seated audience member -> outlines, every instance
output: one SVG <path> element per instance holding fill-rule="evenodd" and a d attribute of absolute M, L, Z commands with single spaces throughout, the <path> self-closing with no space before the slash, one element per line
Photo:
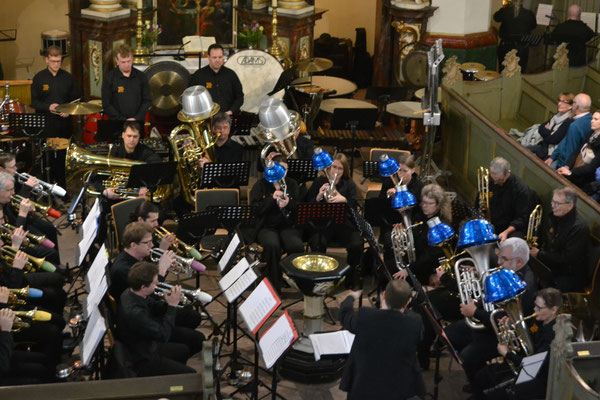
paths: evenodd
<path fill-rule="evenodd" d="M 551 203 L 552 213 L 549 217 L 547 231 L 541 235 L 541 248 L 533 247 L 529 250 L 531 255 L 551 270 L 556 287 L 563 292 L 581 292 L 587 283 L 586 278 L 586 256 L 590 234 L 587 223 L 578 214 L 576 209 L 577 193 L 573 188 L 567 187 L 554 189 Z"/>
<path fill-rule="evenodd" d="M 545 163 L 555 169 L 565 166 L 572 153 L 576 151 L 585 141 L 589 135 L 591 130 L 590 125 L 592 116 L 589 112 L 591 105 L 591 99 L 587 94 L 581 93 L 574 97 L 572 109 L 573 121 L 570 125 L 564 138 L 557 146 L 553 152 L 545 161 Z"/>
<path fill-rule="evenodd" d="M 580 148 L 571 155 L 565 166 L 558 168 L 557 173 L 564 176 L 589 194 L 593 194 L 593 190 L 591 184 L 595 179 L 595 171 L 600 165 L 600 112 L 596 112 L 592 115 L 591 126 L 593 132 L 586 142 L 584 142 Z"/>
<path fill-rule="evenodd" d="M 129 288 L 122 293 L 118 309 L 117 326 L 118 337 L 124 344 L 129 351 L 134 370 L 138 376 L 149 376 L 175 374 L 192 373 L 197 371 L 185 365 L 189 357 L 200 350 L 204 337 L 200 332 L 187 328 L 174 326 L 177 307 L 183 296 L 180 285 L 176 285 L 169 294 L 163 295 L 167 306 L 165 310 L 162 304 L 152 296 L 158 283 L 158 266 L 148 262 L 139 262 L 132 267 L 128 274 Z"/>
<path fill-rule="evenodd" d="M 360 297 L 361 292 L 351 292 L 340 305 L 339 318 L 343 327 L 356 335 L 340 384 L 340 389 L 348 393 L 348 399 L 406 399 L 424 395 L 425 391 L 423 377 L 417 359 L 416 348 L 422 337 L 423 323 L 420 316 L 406 309 L 411 299 L 411 287 L 405 280 L 395 280 L 388 283 L 382 295 L 381 308 L 361 307 L 356 314 L 353 310 L 354 301 Z"/>
<path fill-rule="evenodd" d="M 299 193 L 298 183 L 290 178 L 284 178 L 287 185 L 287 193 L 286 197 L 279 182 L 270 183 L 262 176 L 254 185 L 251 190 L 249 199 L 250 205 L 255 205 L 257 209 L 256 213 L 258 221 L 255 229 L 257 242 L 263 247 L 262 259 L 266 262 L 266 275 L 273 286 L 280 293 L 282 280 L 280 265 L 281 256 L 284 251 L 289 254 L 305 252 L 301 231 L 294 227 L 294 214 L 296 210 Z M 285 158 L 279 154 L 271 158 L 287 170 L 288 165 Z"/>
<path fill-rule="evenodd" d="M 569 127 L 572 122 L 571 113 L 574 95 L 571 93 L 560 93 L 558 103 L 558 112 L 546 122 L 540 125 L 536 131 L 540 140 L 537 144 L 531 145 L 527 145 L 527 148 L 543 160 L 546 160 L 553 152 L 556 147 L 562 140 L 565 136 Z M 522 144 L 526 145 L 525 143 L 521 142 Z"/>
<path fill-rule="evenodd" d="M 329 244 L 333 242 L 339 243 L 347 249 L 347 262 L 350 266 L 350 270 L 346 274 L 345 280 L 347 287 L 351 287 L 354 281 L 356 270 L 360 268 L 363 251 L 363 240 L 359 232 L 353 225 L 348 214 L 343 224 L 335 224 L 322 229 L 316 232 L 312 231 L 309 241 L 312 251 L 325 253 Z M 324 175 L 317 177 L 311 186 L 307 195 L 307 200 L 311 202 L 334 203 L 346 203 L 349 208 L 357 209 L 357 188 L 350 176 L 348 160 L 344 154 L 339 153 L 334 155 L 332 164 L 329 168 L 329 173 L 331 177 L 335 176 L 335 190 L 330 198 L 325 195 L 330 187 L 328 178 Z"/>
<path fill-rule="evenodd" d="M 509 237 L 524 237 L 526 233 L 529 215 L 532 207 L 531 206 L 535 201 L 535 196 L 524 181 L 516 175 L 511 173 L 510 164 L 505 158 L 497 157 L 491 161 L 489 171 L 490 182 L 489 185 L 489 193 L 490 221 L 501 242 L 505 240 Z"/>
<path fill-rule="evenodd" d="M 549 358 L 547 354 L 537 375 L 529 382 L 492 389 L 502 383 L 514 378 L 515 376 L 507 362 L 511 363 L 514 368 L 518 369 L 524 356 L 523 352 L 515 353 L 504 344 L 500 342 L 497 347 L 498 353 L 505 359 L 503 363 L 490 364 L 477 374 L 474 389 L 474 399 L 503 399 L 512 398 L 521 400 L 534 399 L 540 399 L 545 397 L 549 363 Z M 549 350 L 555 335 L 553 327 L 563 303 L 561 291 L 554 288 L 546 288 L 537 292 L 534 300 L 535 322 L 531 323 L 527 322 L 529 326 L 529 332 L 533 346 L 533 354 L 542 353 Z"/>

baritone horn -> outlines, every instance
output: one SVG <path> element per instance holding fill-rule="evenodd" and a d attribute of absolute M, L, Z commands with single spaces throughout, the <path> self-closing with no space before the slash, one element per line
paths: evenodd
<path fill-rule="evenodd" d="M 528 227 L 526 236 L 526 240 L 527 244 L 531 247 L 538 247 L 538 239 L 539 239 L 538 235 L 539 227 L 541 223 L 542 213 L 542 205 L 538 204 L 531 213 L 529 217 L 528 223 Z"/>

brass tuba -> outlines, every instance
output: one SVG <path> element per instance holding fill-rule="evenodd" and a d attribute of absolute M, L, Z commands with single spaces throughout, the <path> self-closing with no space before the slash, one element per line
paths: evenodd
<path fill-rule="evenodd" d="M 145 164 L 145 162 L 132 160 L 121 158 L 98 155 L 91 152 L 78 146 L 74 143 L 70 143 L 66 156 L 66 172 L 69 182 L 78 179 L 87 180 L 89 174 L 94 173 L 100 176 L 104 177 L 103 182 L 104 186 L 116 188 L 116 191 L 122 199 L 134 198 L 138 197 L 139 188 L 126 188 L 130 172 L 132 166 Z M 161 202 L 170 196 L 172 192 L 172 185 L 160 185 L 154 195 L 154 201 Z M 99 196 L 103 193 L 96 192 L 91 186 L 87 188 L 87 193 L 92 196 Z"/>
<path fill-rule="evenodd" d="M 490 200 L 489 191 L 489 171 L 487 168 L 480 166 L 478 170 L 478 176 L 477 174 L 478 182 L 479 206 L 479 210 L 481 214 L 484 219 L 490 220 L 490 211 L 489 198 Z"/>
<path fill-rule="evenodd" d="M 526 237 L 527 244 L 531 247 L 538 247 L 538 232 L 541 221 L 542 215 L 542 207 L 539 203 L 531 213 L 529 217 L 528 223 L 528 227 Z"/>
<path fill-rule="evenodd" d="M 195 192 L 200 189 L 202 174 L 202 170 L 199 164 L 200 158 L 207 158 L 211 162 L 216 161 L 215 150 L 214 146 L 219 136 L 212 133 L 212 126 L 210 118 L 220 111 L 220 105 L 213 103 L 208 91 L 203 86 L 192 86 L 184 91 L 182 99 L 183 110 L 178 113 L 178 119 L 184 123 L 172 129 L 169 140 L 173 154 L 173 159 L 177 164 L 178 175 L 185 200 L 191 205 L 195 205 Z"/>

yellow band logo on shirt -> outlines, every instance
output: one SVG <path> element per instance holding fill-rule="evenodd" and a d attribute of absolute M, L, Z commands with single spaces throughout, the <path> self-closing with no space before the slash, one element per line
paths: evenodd
<path fill-rule="evenodd" d="M 117 92 L 120 93 L 124 93 L 124 91 L 125 91 L 123 86 L 118 86 L 117 88 Z"/>
<path fill-rule="evenodd" d="M 43 84 L 42 89 L 44 91 L 48 91 L 49 89 L 49 85 L 47 84 Z"/>
<path fill-rule="evenodd" d="M 212 88 L 213 84 L 212 86 L 212 82 L 207 82 L 206 84 L 206 88 L 208 89 Z"/>

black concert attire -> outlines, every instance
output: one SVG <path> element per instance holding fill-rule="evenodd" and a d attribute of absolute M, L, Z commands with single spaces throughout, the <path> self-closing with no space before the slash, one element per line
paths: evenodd
<path fill-rule="evenodd" d="M 221 163 L 230 163 L 241 162 L 242 160 L 243 147 L 238 143 L 234 141 L 229 137 L 227 141 L 221 146 L 215 145 L 216 162 Z"/>
<path fill-rule="evenodd" d="M 353 225 L 349 217 L 349 212 L 347 211 L 345 223 L 341 224 L 330 225 L 329 223 L 325 226 L 316 226 L 318 232 L 312 231 L 309 241 L 310 246 L 313 251 L 325 253 L 329 244 L 335 242 L 346 248 L 347 254 L 347 263 L 351 266 L 346 275 L 346 284 L 350 287 L 353 283 L 355 279 L 355 273 L 360 267 L 364 250 L 363 240 L 359 232 Z M 352 179 L 343 176 L 335 186 L 336 191 L 346 198 L 348 208 L 357 209 L 357 189 L 356 185 Z M 321 175 L 315 179 L 310 188 L 307 195 L 308 201 L 315 202 L 320 189 L 324 184 L 329 182 L 326 177 Z M 327 203 L 324 197 L 320 202 Z"/>
<path fill-rule="evenodd" d="M 514 16 L 514 7 L 504 7 L 498 10 L 493 17 L 495 21 L 500 23 L 499 36 L 501 40 L 497 52 L 500 71 L 504 70 L 503 62 L 506 54 L 513 49 L 517 49 L 517 56 L 520 58 L 519 63 L 524 73 L 526 71 L 529 49 L 528 44 L 521 41 L 523 37 L 531 32 L 537 25 L 535 14 L 531 11 L 521 6 L 518 15 Z"/>
<path fill-rule="evenodd" d="M 550 128 L 546 128 L 546 124 L 552 124 L 552 118 L 539 126 L 538 131 L 543 141 L 536 145 L 527 146 L 528 149 L 537 155 L 540 159 L 545 160 L 549 157 L 549 147 L 553 145 L 554 149 L 562 140 L 566 135 L 569 127 L 573 120 L 572 118 L 568 118 L 557 127 L 551 125 Z"/>
<path fill-rule="evenodd" d="M 416 356 L 416 347 L 422 337 L 423 325 L 421 318 L 411 311 L 385 310 L 366 307 L 360 307 L 357 314 L 353 310 L 354 299 L 349 295 L 340 305 L 339 318 L 343 327 L 356 335 L 339 387 L 348 393 L 348 399 L 407 399 L 416 396 L 422 396 L 425 392 L 424 382 Z"/>
<path fill-rule="evenodd" d="M 489 202 L 490 212 L 490 219 L 496 234 L 500 234 L 510 226 L 514 227 L 515 231 L 509 236 L 522 238 L 526 235 L 530 211 L 533 209 L 532 204 L 536 202 L 536 197 L 533 192 L 521 178 L 512 173 L 502 186 L 496 185 L 490 178 L 489 185 L 489 190 L 490 198 Z"/>
<path fill-rule="evenodd" d="M 314 143 L 305 135 L 299 134 L 296 139 L 296 144 L 297 148 L 295 154 L 297 159 L 312 159 L 314 152 Z"/>
<path fill-rule="evenodd" d="M 221 112 L 231 111 L 235 114 L 239 113 L 244 100 L 244 95 L 242 85 L 236 73 L 224 65 L 215 73 L 208 64 L 207 66 L 199 69 L 190 77 L 189 86 L 201 85 L 207 88 L 214 102 L 219 104 Z"/>
<path fill-rule="evenodd" d="M 144 73 L 132 67 L 129 77 L 124 76 L 118 67 L 116 68 L 105 75 L 102 86 L 102 102 L 104 114 L 107 114 L 110 120 L 125 120 L 132 118 L 143 123 L 148 110 L 151 105 L 151 98 L 148 80 Z"/>
<path fill-rule="evenodd" d="M 13 339 L 12 332 L 0 331 L 0 386 L 21 385 L 48 383 L 52 382 L 54 373 L 52 366 L 47 357 L 43 353 L 17 350 L 13 350 Z"/>
<path fill-rule="evenodd" d="M 140 261 L 125 251 L 122 251 L 114 260 L 110 268 L 110 281 L 109 292 L 114 299 L 118 301 L 123 293 L 129 286 L 127 277 L 131 267 Z M 177 308 L 175 325 L 194 329 L 199 326 L 201 322 L 201 316 L 190 306 L 182 308 Z M 165 279 L 164 276 L 159 275 L 159 281 L 164 283 Z"/>
<path fill-rule="evenodd" d="M 149 376 L 188 373 L 195 373 L 195 370 L 185 365 L 188 358 L 200 350 L 204 336 L 199 332 L 188 328 L 176 327 L 175 322 L 176 308 L 160 303 L 151 297 L 145 298 L 135 294 L 129 289 L 123 292 L 120 298 L 117 321 L 118 339 L 123 342 L 129 351 L 134 370 L 138 376 Z"/>
<path fill-rule="evenodd" d="M 545 397 L 549 365 L 549 361 L 548 352 L 538 373 L 531 381 L 516 385 L 513 384 L 510 388 L 503 387 L 496 390 L 492 389 L 484 396 L 483 391 L 501 383 L 516 378 L 506 361 L 500 364 L 490 364 L 477 373 L 474 387 L 473 387 L 475 399 L 502 399 L 513 398 L 521 400 L 530 399 L 540 399 Z M 553 328 L 555 324 L 555 319 L 547 324 L 543 324 L 537 321 L 529 326 L 529 331 L 534 347 L 534 354 L 542 353 L 549 350 L 555 335 Z M 524 357 L 523 354 L 516 354 L 510 351 L 505 355 L 505 360 L 509 360 L 515 368 L 519 369 L 521 362 Z"/>
<path fill-rule="evenodd" d="M 595 172 L 598 167 L 600 167 L 600 134 L 593 133 L 586 142 L 581 145 L 579 149 L 572 154 L 566 164 L 572 174 L 565 177 L 584 190 L 588 194 L 592 195 L 595 192 L 592 188 L 591 183 L 596 181 Z"/>
<path fill-rule="evenodd" d="M 250 193 L 250 204 L 257 207 L 256 215 L 258 220 L 256 228 L 256 239 L 263 248 L 262 258 L 267 264 L 266 275 L 275 289 L 280 293 L 281 287 L 281 273 L 280 262 L 282 254 L 304 253 L 304 245 L 301 231 L 293 227 L 299 192 L 297 181 L 286 177 L 287 191 L 289 201 L 286 207 L 280 208 L 272 195 L 275 191 L 274 185 L 261 177 L 253 186 Z"/>
<path fill-rule="evenodd" d="M 594 31 L 586 24 L 580 20 L 573 20 L 569 19 L 556 26 L 550 37 L 558 45 L 566 41 L 568 51 L 569 65 L 575 67 L 586 65 L 586 43 L 592 39 L 595 35 Z"/>
<path fill-rule="evenodd" d="M 564 292 L 582 292 L 587 283 L 586 256 L 590 236 L 588 225 L 578 214 L 575 206 L 569 213 L 559 218 L 550 214 L 548 227 L 542 235 L 543 243 L 536 258 L 551 270 L 557 288 Z"/>

